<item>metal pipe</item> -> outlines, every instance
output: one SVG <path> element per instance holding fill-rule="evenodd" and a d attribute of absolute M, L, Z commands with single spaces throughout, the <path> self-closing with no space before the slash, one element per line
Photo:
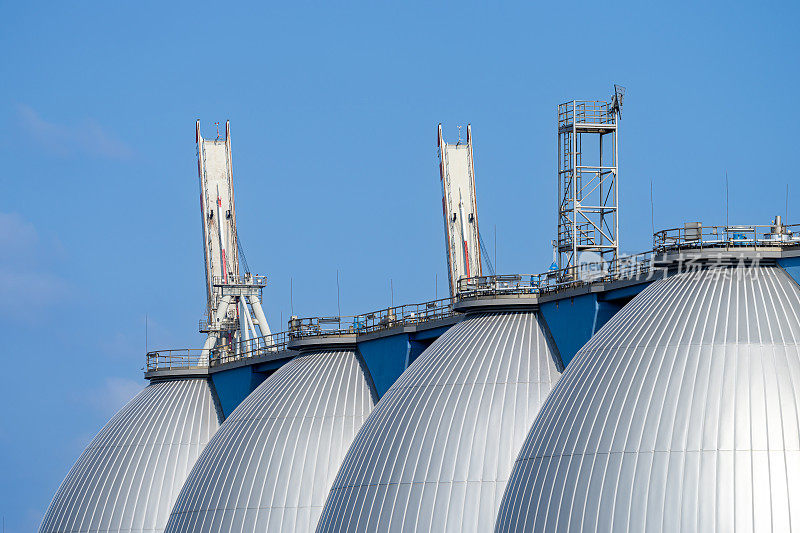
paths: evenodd
<path fill-rule="evenodd" d="M 461 233 L 461 237 L 463 250 L 463 256 L 466 274 L 467 278 L 471 277 L 470 262 L 467 239 L 466 226 L 463 212 L 462 197 L 459 190 L 459 204 L 458 204 Z"/>
<path fill-rule="evenodd" d="M 614 234 L 616 249 L 614 255 L 614 259 L 617 259 L 619 250 L 619 218 L 620 214 L 619 209 L 619 172 L 618 149 L 618 138 L 619 116 L 619 112 L 617 110 L 615 120 L 613 138 L 613 148 L 614 152 L 613 159 L 613 164 L 615 168 L 614 175 L 614 203 L 615 207 L 614 218 L 615 229 Z"/>
<path fill-rule="evenodd" d="M 249 340 L 256 340 L 259 336 L 255 328 L 252 315 L 250 313 L 247 306 L 247 302 L 244 298 L 240 298 L 241 303 L 245 320 L 249 335 L 248 334 Z"/>
<path fill-rule="evenodd" d="M 249 295 L 248 299 L 258 324 L 261 335 L 264 337 L 265 345 L 268 347 L 272 345 L 271 332 L 260 301 L 256 295 Z"/>
<path fill-rule="evenodd" d="M 572 137 L 571 142 L 572 157 L 571 164 L 572 168 L 571 172 L 572 178 L 572 231 L 572 256 L 568 266 L 574 267 L 578 260 L 577 255 L 577 207 L 578 203 L 577 190 L 577 168 L 578 163 L 577 156 L 577 123 L 576 104 L 574 100 L 573 103 Z M 570 271 L 570 276 L 574 278 L 574 273 Z"/>
<path fill-rule="evenodd" d="M 210 353 L 216 345 L 218 339 L 217 335 L 213 333 L 209 333 L 207 337 L 203 346 L 201 355 L 197 364 L 202 367 L 206 367 L 210 365 L 209 359 Z"/>
<path fill-rule="evenodd" d="M 250 340 L 250 332 L 249 328 L 248 319 L 249 314 L 247 310 L 246 305 L 241 298 L 238 301 L 239 320 L 239 324 L 240 338 L 241 342 L 246 343 Z"/>

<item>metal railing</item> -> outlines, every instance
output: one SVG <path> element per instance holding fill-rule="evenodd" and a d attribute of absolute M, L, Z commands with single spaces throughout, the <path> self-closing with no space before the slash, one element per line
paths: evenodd
<path fill-rule="evenodd" d="M 214 324 L 209 318 L 205 317 L 200 319 L 198 323 L 198 329 L 200 332 L 219 331 L 231 331 L 239 329 L 239 322 L 238 318 L 226 318 Z"/>
<path fill-rule="evenodd" d="M 289 322 L 289 335 L 293 337 L 322 336 L 331 336 L 351 334 L 361 335 L 400 326 L 415 325 L 429 321 L 443 319 L 454 315 L 453 306 L 454 298 L 446 298 L 421 303 L 390 307 L 376 311 L 359 315 L 320 317 L 291 318 Z"/>
<path fill-rule="evenodd" d="M 447 318 L 455 314 L 453 308 L 454 298 L 444 298 L 416 304 L 410 304 L 386 308 L 375 312 L 359 315 L 359 333 L 369 333 L 402 325 L 415 325 L 435 320 Z"/>
<path fill-rule="evenodd" d="M 690 223 L 678 228 L 668 229 L 656 232 L 653 236 L 653 242 L 654 250 L 659 252 L 713 248 L 731 250 L 745 248 L 767 248 L 800 246 L 800 235 L 794 235 L 800 228 L 800 224 L 790 225 L 784 225 L 778 222 L 770 225 L 704 226 L 700 223 Z"/>
<path fill-rule="evenodd" d="M 218 350 L 212 353 L 211 360 L 211 366 L 216 366 L 248 358 L 260 357 L 287 350 L 289 338 L 287 330 L 266 336 L 262 336 L 240 342 L 225 350 Z"/>
<path fill-rule="evenodd" d="M 541 288 L 541 275 L 525 275 L 515 274 L 513 275 L 501 275 L 479 276 L 460 279 L 457 284 L 459 299 L 469 299 L 494 296 L 508 296 L 512 295 L 521 296 L 539 295 Z"/>
<path fill-rule="evenodd" d="M 236 285 L 255 286 L 263 287 L 267 285 L 267 276 L 249 274 L 251 275 L 229 276 L 228 275 L 227 282 L 223 276 L 214 276 L 211 283 L 215 286 Z"/>
<path fill-rule="evenodd" d="M 459 300 L 498 296 L 512 296 L 525 297 L 549 294 L 594 283 L 637 278 L 649 275 L 653 270 L 654 252 L 646 252 L 641 254 L 621 257 L 613 261 L 580 263 L 576 266 L 532 275 L 516 274 L 472 277 L 459 279 L 458 288 Z"/>
<path fill-rule="evenodd" d="M 356 331 L 357 321 L 355 316 L 323 316 L 321 317 L 302 317 L 304 318 L 292 317 L 289 321 L 289 336 L 292 338 L 338 336 L 348 334 L 354 334 Z"/>
<path fill-rule="evenodd" d="M 614 124 L 614 115 L 611 102 L 580 100 L 575 100 L 560 104 L 558 107 L 558 119 L 559 129 L 566 128 L 570 128 L 575 124 Z"/>
<path fill-rule="evenodd" d="M 266 336 L 262 336 L 212 350 L 196 349 L 176 349 L 151 351 L 146 354 L 146 367 L 148 371 L 201 368 L 207 368 L 247 358 L 259 357 L 286 350 L 289 339 L 288 332 L 284 331 Z"/>
<path fill-rule="evenodd" d="M 146 365 L 147 371 L 200 368 L 208 367 L 209 350 L 199 349 L 171 349 L 169 350 L 159 350 L 146 353 Z"/>

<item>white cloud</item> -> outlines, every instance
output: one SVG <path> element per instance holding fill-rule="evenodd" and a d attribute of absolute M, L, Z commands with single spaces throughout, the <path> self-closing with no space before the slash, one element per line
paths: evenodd
<path fill-rule="evenodd" d="M 63 156 L 73 155 L 78 153 L 114 159 L 126 159 L 134 155 L 131 147 L 106 130 L 94 119 L 88 118 L 74 125 L 59 124 L 45 120 L 39 113 L 29 106 L 21 104 L 17 108 L 19 120 L 24 131 L 52 153 Z"/>

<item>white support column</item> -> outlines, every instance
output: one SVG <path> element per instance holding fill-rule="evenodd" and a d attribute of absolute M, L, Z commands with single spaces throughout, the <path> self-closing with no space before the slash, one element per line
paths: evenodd
<path fill-rule="evenodd" d="M 218 339 L 217 335 L 213 333 L 209 333 L 206 339 L 202 349 L 202 355 L 199 361 L 199 365 L 204 367 L 208 367 L 210 363 L 210 354 L 216 344 Z"/>
<path fill-rule="evenodd" d="M 254 321 L 247 304 L 247 300 L 243 297 L 241 297 L 240 300 L 243 311 L 243 314 L 248 332 L 248 340 L 253 340 L 258 338 L 259 336 L 255 328 Z"/>
<path fill-rule="evenodd" d="M 248 321 L 249 315 L 246 304 L 242 298 L 238 298 L 239 324 L 240 335 L 240 339 L 242 343 L 247 343 L 250 339 L 250 330 Z"/>
<path fill-rule="evenodd" d="M 261 335 L 265 337 L 265 346 L 269 347 L 272 345 L 271 332 L 260 302 L 257 296 L 251 295 L 248 299 L 258 324 Z"/>

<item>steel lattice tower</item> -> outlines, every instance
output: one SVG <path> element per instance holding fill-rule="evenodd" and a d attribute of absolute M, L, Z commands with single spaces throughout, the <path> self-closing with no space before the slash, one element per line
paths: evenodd
<path fill-rule="evenodd" d="M 624 92 L 624 88 L 615 85 L 615 91 L 610 102 L 579 100 L 569 101 L 558 106 L 559 168 L 559 181 L 558 235 L 557 244 L 559 270 L 564 269 L 564 276 L 570 278 L 579 277 L 576 266 L 580 264 L 582 252 L 593 252 L 592 263 L 601 260 L 613 264 L 619 254 L 618 223 L 618 126 Z"/>

